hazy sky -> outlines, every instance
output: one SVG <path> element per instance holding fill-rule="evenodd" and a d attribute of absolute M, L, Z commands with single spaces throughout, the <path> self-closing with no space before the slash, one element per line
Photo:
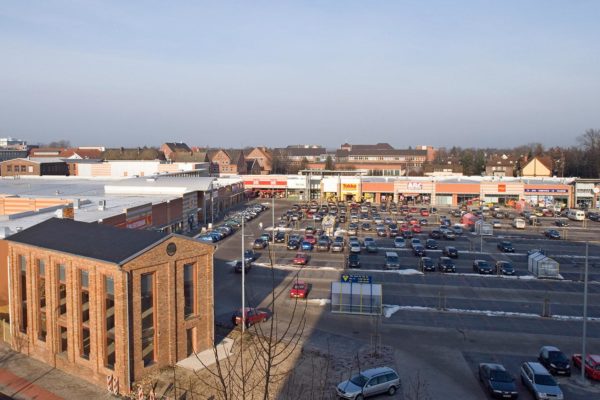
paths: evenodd
<path fill-rule="evenodd" d="M 316 143 L 335 148 L 344 142 L 357 143 L 386 142 L 401 148 L 422 144 L 471 147 L 508 146 L 537 142 L 549 145 L 569 145 L 588 128 L 600 128 L 600 0 L 483 1 L 349 1 L 180 1 L 4 0 L 0 4 L 0 136 L 14 136 L 32 143 L 66 139 L 77 145 L 135 146 L 182 140 L 191 145 L 234 147 L 250 145 L 279 146 L 300 143 Z"/>

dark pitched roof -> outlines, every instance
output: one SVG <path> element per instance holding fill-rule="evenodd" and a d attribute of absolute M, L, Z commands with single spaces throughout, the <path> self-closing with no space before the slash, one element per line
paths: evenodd
<path fill-rule="evenodd" d="M 191 152 L 192 150 L 185 143 L 181 142 L 177 143 L 171 142 L 166 142 L 165 145 L 173 152 Z"/>
<path fill-rule="evenodd" d="M 294 157 L 306 157 L 313 156 L 311 157 L 319 156 L 326 153 L 326 149 L 322 147 L 316 148 L 305 148 L 287 147 L 289 148 L 276 149 L 277 152 L 285 156 Z"/>
<path fill-rule="evenodd" d="M 151 231 L 119 228 L 98 224 L 81 222 L 68 219 L 52 218 L 8 237 L 6 240 L 35 246 L 43 248 L 114 263 L 120 264 L 132 256 L 147 248 L 164 240 L 169 234 Z"/>
<path fill-rule="evenodd" d="M 360 151 L 365 152 L 363 151 L 378 150 L 392 150 L 394 149 L 390 144 L 386 143 L 379 143 L 375 144 L 352 144 L 354 145 L 345 144 L 342 146 L 349 146 L 351 147 L 351 151 Z"/>
<path fill-rule="evenodd" d="M 206 152 L 199 152 L 185 153 L 181 152 L 179 153 L 174 153 L 172 159 L 172 161 L 179 162 L 206 162 Z"/>
<path fill-rule="evenodd" d="M 356 149 L 353 147 L 351 151 L 343 150 L 336 150 L 336 157 L 342 158 L 350 156 L 427 156 L 427 150 L 403 149 L 372 149 L 374 148 L 366 149 Z"/>

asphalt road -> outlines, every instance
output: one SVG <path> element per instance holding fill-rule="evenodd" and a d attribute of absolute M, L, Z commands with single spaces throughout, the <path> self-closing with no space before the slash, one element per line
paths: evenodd
<path fill-rule="evenodd" d="M 427 379 L 432 398 L 480 399 L 485 397 L 476 375 L 478 362 L 502 362 L 517 379 L 520 362 L 536 359 L 539 346 L 550 344 L 558 346 L 567 354 L 581 351 L 583 285 L 581 281 L 584 264 L 585 240 L 600 232 L 598 225 L 585 228 L 569 227 L 568 240 L 549 241 L 536 228 L 521 231 L 507 230 L 494 232 L 494 237 L 485 238 L 480 252 L 481 241 L 467 233 L 447 243 L 458 247 L 457 274 L 429 273 L 422 275 L 403 275 L 382 270 L 384 248 L 391 247 L 391 239 L 375 239 L 381 248 L 378 255 L 361 254 L 362 270 L 355 272 L 372 275 L 374 281 L 383 284 L 383 303 L 405 307 L 387 318 L 381 318 L 331 313 L 328 307 L 310 303 L 306 306 L 307 340 L 315 346 L 329 346 L 333 343 L 342 350 L 346 344 L 349 352 L 359 343 L 369 343 L 378 337 L 396 350 L 399 371 L 404 377 L 419 371 Z M 285 324 L 290 317 L 296 301 L 289 299 L 289 288 L 295 279 L 303 279 L 311 285 L 309 299 L 329 299 L 331 281 L 338 281 L 343 270 L 345 254 L 313 252 L 307 268 L 292 268 L 290 262 L 295 253 L 275 244 L 273 264 L 282 267 L 273 269 L 254 266 L 246 276 L 246 297 L 249 304 L 272 310 L 271 288 L 275 288 L 275 308 L 277 324 Z M 240 232 L 218 243 L 215 259 L 215 316 L 218 322 L 228 324 L 232 311 L 241 305 L 241 276 L 232 272 L 231 261 L 241 257 Z M 530 279 L 527 270 L 526 252 L 532 248 L 543 248 L 560 262 L 563 281 Z M 588 316 L 600 320 L 600 247 L 594 242 L 589 248 L 590 262 L 590 275 Z M 506 258 L 514 263 L 519 279 L 472 274 L 472 261 L 479 258 L 494 261 Z M 559 378 L 567 399 L 582 399 L 600 398 L 600 385 L 596 384 L 584 391 L 570 378 Z M 600 321 L 587 322 L 588 350 L 600 354 Z M 269 210 L 246 226 L 247 244 L 260 234 L 258 222 L 270 227 L 272 217 Z M 401 258 L 402 269 L 417 268 L 417 259 L 408 248 L 396 250 Z M 495 245 L 503 237 L 510 238 L 517 254 L 500 253 Z M 270 265 L 269 252 L 263 251 L 257 263 Z M 278 200 L 276 216 L 291 205 Z M 541 317 L 545 302 L 549 307 L 551 318 Z M 519 383 L 520 398 L 532 398 Z M 429 251 L 433 259 L 439 257 L 439 251 Z M 302 220 L 299 229 L 312 222 Z M 372 231 L 358 236 L 376 236 Z M 518 313 L 511 317 L 501 313 Z M 427 229 L 420 237 L 426 238 Z M 408 307 L 426 307 L 421 310 Z M 439 241 L 441 247 L 447 241 Z"/>

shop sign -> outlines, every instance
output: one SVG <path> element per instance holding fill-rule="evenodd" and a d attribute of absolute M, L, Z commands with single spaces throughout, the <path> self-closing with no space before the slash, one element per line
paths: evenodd
<path fill-rule="evenodd" d="M 524 191 L 526 193 L 564 193 L 564 194 L 568 193 L 568 189 L 544 188 L 525 188 Z"/>
<path fill-rule="evenodd" d="M 342 183 L 342 190 L 345 191 L 357 191 L 357 184 L 353 183 Z"/>
<path fill-rule="evenodd" d="M 422 190 L 423 188 L 423 186 L 421 182 L 408 182 L 407 187 L 408 190 Z"/>
<path fill-rule="evenodd" d="M 498 193 L 505 193 L 506 191 L 506 184 L 498 184 Z"/>

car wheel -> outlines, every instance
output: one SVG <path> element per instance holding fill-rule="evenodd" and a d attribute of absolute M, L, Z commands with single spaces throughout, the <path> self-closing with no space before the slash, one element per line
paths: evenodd
<path fill-rule="evenodd" d="M 396 391 L 396 387 L 395 386 L 391 386 L 388 390 L 388 395 L 392 396 L 394 395 Z"/>

